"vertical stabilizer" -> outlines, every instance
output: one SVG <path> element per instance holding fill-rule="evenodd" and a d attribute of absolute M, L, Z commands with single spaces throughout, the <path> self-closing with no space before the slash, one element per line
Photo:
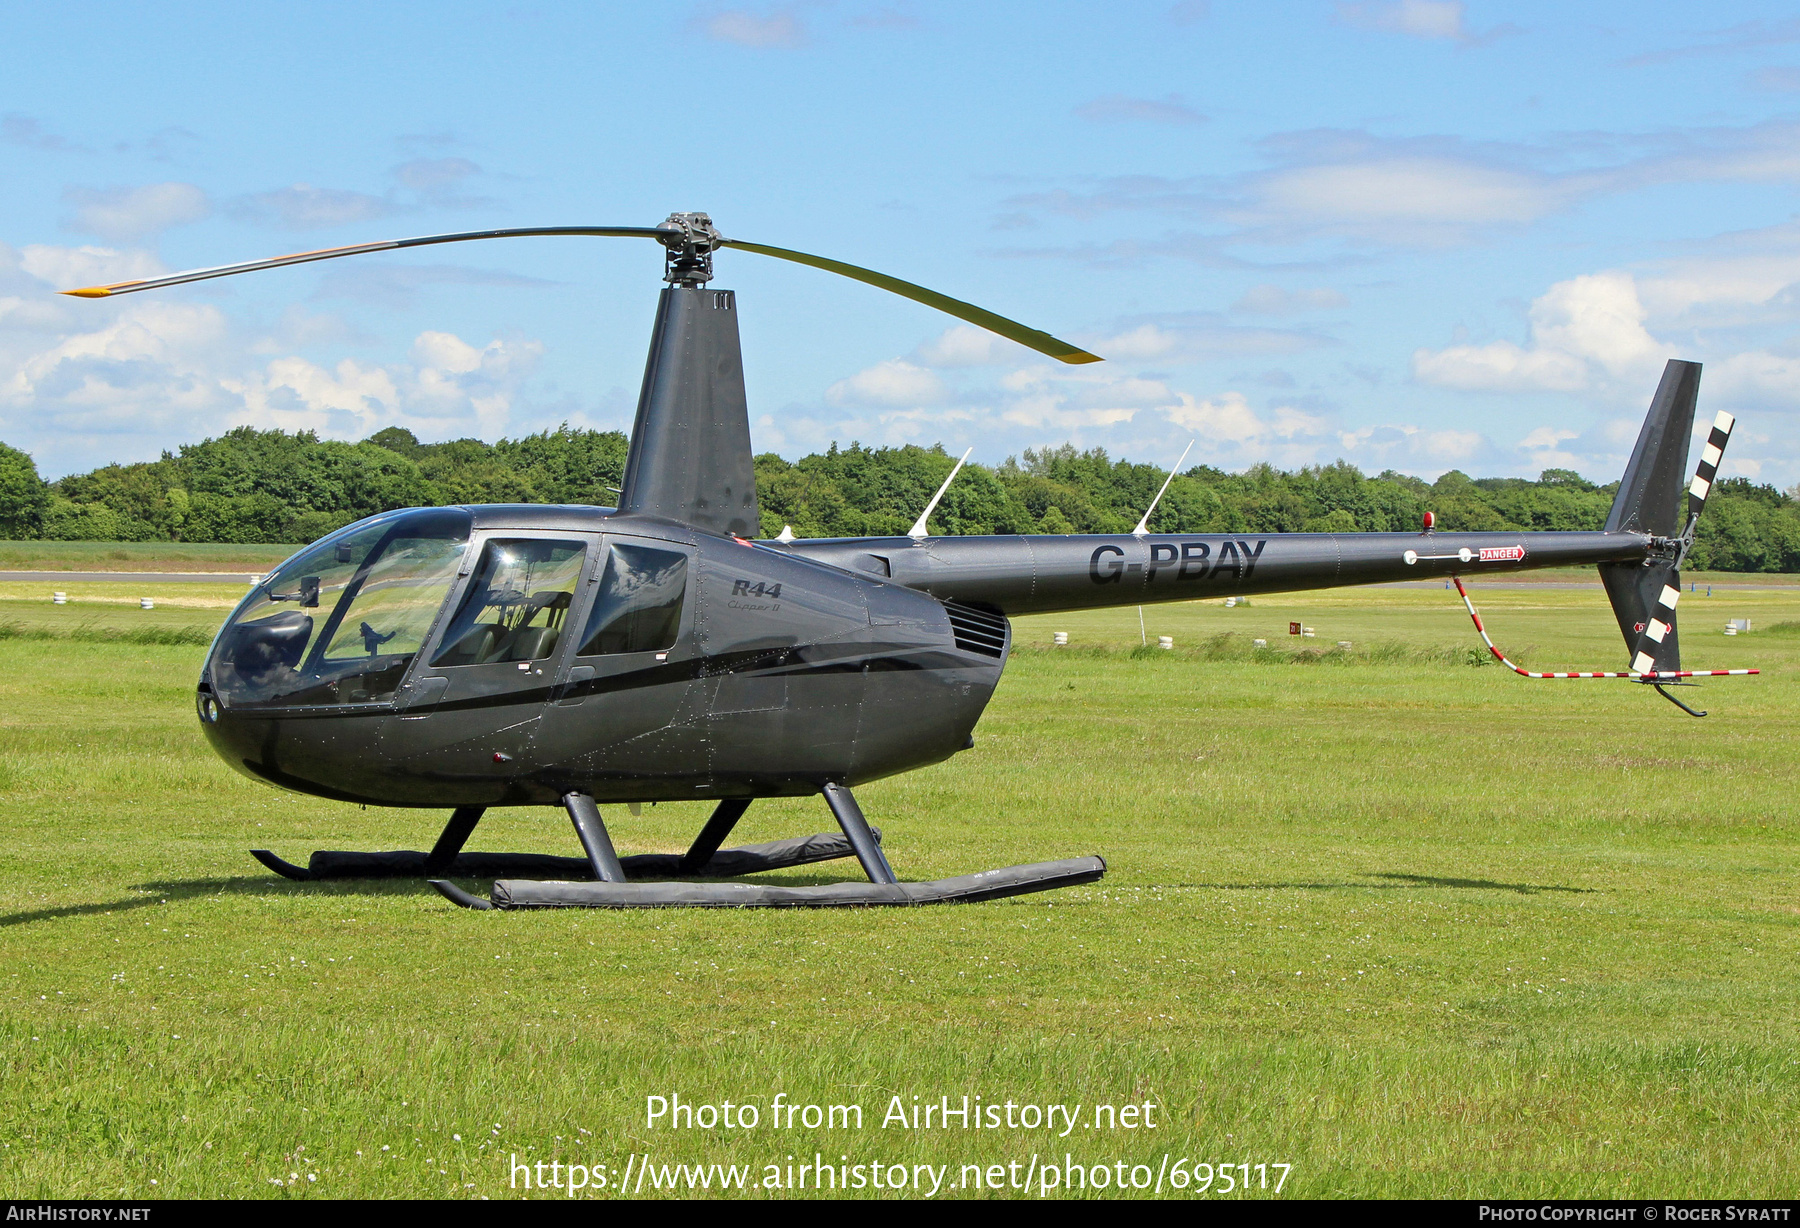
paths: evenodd
<path fill-rule="evenodd" d="M 1604 527 L 1607 532 L 1633 531 L 1672 537 L 1681 531 L 1682 496 L 1701 369 L 1700 363 L 1669 360 Z"/>
<path fill-rule="evenodd" d="M 1700 363 L 1669 360 L 1604 527 L 1606 532 L 1637 532 L 1673 539 L 1682 533 L 1687 464 L 1701 369 Z M 1681 581 L 1676 559 L 1672 556 L 1635 563 L 1600 564 L 1599 571 L 1636 672 L 1679 670 L 1680 656 L 1671 603 L 1666 613 L 1661 609 L 1665 593 L 1679 593 Z"/>
<path fill-rule="evenodd" d="M 734 292 L 677 286 L 662 290 L 619 500 L 619 511 L 664 517 L 716 533 L 752 537 L 758 534 L 759 522 Z"/>

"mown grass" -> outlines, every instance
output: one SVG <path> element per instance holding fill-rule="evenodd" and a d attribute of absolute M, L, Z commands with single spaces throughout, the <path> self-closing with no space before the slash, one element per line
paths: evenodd
<path fill-rule="evenodd" d="M 1147 609 L 1145 635 L 1174 635 L 1176 651 L 1142 650 L 1136 610 L 1018 620 L 1016 654 L 968 753 L 858 792 L 906 879 L 1099 851 L 1111 868 L 1100 885 L 983 906 L 873 912 L 467 913 L 413 883 L 294 884 L 263 873 L 245 849 L 427 847 L 442 815 L 347 806 L 282 794 L 234 775 L 206 751 L 193 724 L 191 690 L 203 647 L 76 638 L 71 627 L 144 631 L 134 607 L 56 607 L 72 621 L 0 646 L 0 1196 L 509 1196 L 510 1156 L 623 1166 L 630 1152 L 669 1162 L 787 1163 L 786 1156 L 959 1165 L 1048 1158 L 1159 1164 L 1161 1157 L 1295 1164 L 1283 1195 L 1793 1196 L 1800 1110 L 1796 792 L 1800 646 L 1786 633 L 1722 637 L 1726 617 L 1798 622 L 1794 595 L 1769 591 L 1687 601 L 1682 644 L 1691 665 L 1761 665 L 1766 675 L 1707 686 L 1699 722 L 1628 682 L 1539 683 L 1457 661 L 1476 642 L 1453 592 L 1386 589 Z M 1550 665 L 1616 666 L 1623 648 L 1598 590 L 1477 590 L 1498 643 Z M 879 1126 L 891 1096 L 1029 1103 L 1158 1103 L 1157 1130 L 917 1132 Z M 645 1125 L 645 1096 L 678 1092 L 687 1100 L 760 1104 L 758 1129 L 671 1131 Z M 550 810 L 508 810 L 484 820 L 476 846 L 575 853 L 566 821 Z M 680 849 L 705 811 L 685 804 L 607 815 L 623 852 Z M 779 1091 L 790 1101 L 863 1105 L 860 1132 L 771 1128 L 768 1105 Z M 826 828 L 822 805 L 759 802 L 743 825 L 747 841 Z M 1327 641 L 1313 667 L 1272 667 L 1245 643 L 1263 637 L 1282 655 L 1291 617 Z M 773 877 L 796 884 L 854 876 L 845 862 Z M 169 613 L 206 632 L 222 610 Z"/>
<path fill-rule="evenodd" d="M 299 545 L 165 542 L 81 542 L 0 540 L 0 570 L 64 570 L 114 572 L 135 571 L 216 572 L 267 571 L 299 549 Z"/>
<path fill-rule="evenodd" d="M 16 639 L 31 640 L 68 640 L 80 642 L 172 646 L 210 644 L 213 630 L 203 626 L 153 626 L 132 628 L 104 625 L 94 621 L 65 628 L 34 627 L 15 620 L 0 623 L 0 640 Z"/>

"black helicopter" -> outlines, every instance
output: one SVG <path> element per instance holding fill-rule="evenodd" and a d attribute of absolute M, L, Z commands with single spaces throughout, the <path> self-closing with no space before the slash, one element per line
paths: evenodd
<path fill-rule="evenodd" d="M 911 283 L 823 257 L 721 237 L 705 213 L 680 213 L 658 226 L 496 229 L 342 247 L 65 292 L 90 299 L 365 252 L 503 237 L 595 236 L 649 238 L 664 246 L 666 271 L 617 507 L 501 505 L 404 509 L 357 522 L 301 550 L 248 594 L 215 637 L 197 687 L 197 712 L 207 740 L 234 769 L 284 789 L 354 803 L 453 810 L 431 852 L 316 852 L 304 869 L 258 849 L 261 862 L 291 879 L 421 875 L 464 907 L 872 905 L 982 900 L 1098 880 L 1107 867 L 1096 855 L 927 882 L 899 883 L 851 791 L 856 785 L 939 762 L 964 749 L 1008 659 L 1012 615 L 1597 563 L 1633 660 L 1631 671 L 1605 674 L 1663 687 L 1685 684 L 1674 626 L 1680 567 L 1733 420 L 1719 414 L 1683 515 L 1681 499 L 1700 365 L 1670 361 L 1603 531 L 1592 533 L 1151 534 L 929 537 L 922 519 L 908 537 L 753 541 L 759 524 L 734 293 L 707 288 L 717 250 L 740 249 L 833 271 L 927 304 L 1069 364 L 1100 361 L 1079 347 Z M 717 806 L 685 855 L 616 856 L 598 805 L 712 799 Z M 486 807 L 560 804 L 572 819 L 586 858 L 462 852 Z M 730 849 L 721 845 L 755 798 L 823 794 L 842 832 Z M 715 880 L 853 855 L 871 881 L 792 889 Z M 449 877 L 495 877 L 491 901 L 466 894 Z"/>

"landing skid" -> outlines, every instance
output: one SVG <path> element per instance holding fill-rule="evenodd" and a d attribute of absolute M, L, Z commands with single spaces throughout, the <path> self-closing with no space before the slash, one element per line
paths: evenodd
<path fill-rule="evenodd" d="M 1098 881 L 1106 871 L 1104 859 L 1094 856 L 1016 866 L 927 882 L 899 883 L 886 857 L 878 830 L 870 827 L 848 788 L 829 782 L 821 790 L 842 831 L 725 849 L 720 847 L 750 803 L 742 799 L 722 801 L 686 854 L 652 854 L 618 857 L 592 796 L 570 792 L 562 800 L 587 856 L 578 858 L 534 854 L 466 853 L 461 849 L 483 813 L 479 808 L 457 809 L 431 853 L 408 850 L 367 853 L 317 850 L 305 868 L 285 861 L 266 849 L 251 851 L 264 866 L 296 882 L 422 876 L 451 903 L 476 910 L 553 908 L 776 907 L 795 908 L 897 906 L 985 901 Z M 727 878 L 823 862 L 855 856 L 870 881 L 792 887 L 726 882 L 632 882 L 636 879 Z M 451 877 L 494 879 L 490 900 L 484 900 L 447 881 Z"/>
<path fill-rule="evenodd" d="M 919 883 L 898 883 L 881 846 L 879 834 L 867 822 L 849 789 L 829 782 L 821 790 L 842 831 L 842 837 L 818 835 L 796 843 L 829 842 L 835 858 L 854 853 L 870 882 L 787 887 L 734 883 L 626 882 L 610 873 L 611 844 L 591 799 L 572 794 L 564 800 L 592 863 L 591 882 L 496 879 L 489 900 L 483 900 L 438 877 L 428 881 L 447 899 L 460 906 L 480 910 L 554 908 L 781 907 L 796 908 L 895 906 L 978 902 L 1093 882 L 1105 875 L 1105 862 L 1098 856 L 1032 864 Z M 748 803 L 723 802 L 681 864 L 715 850 Z M 714 866 L 728 853 L 714 853 L 706 865 Z M 621 863 L 628 873 L 630 857 Z"/>
<path fill-rule="evenodd" d="M 491 902 L 471 895 L 444 880 L 431 880 L 431 885 L 454 904 L 479 909 L 704 907 L 708 908 L 769 907 L 806 908 L 892 906 L 980 902 L 1099 881 L 1106 869 L 1103 858 L 1093 856 L 1004 868 L 944 879 L 910 883 L 843 883 L 804 887 L 783 887 L 736 883 L 626 883 L 499 880 L 494 883 Z"/>

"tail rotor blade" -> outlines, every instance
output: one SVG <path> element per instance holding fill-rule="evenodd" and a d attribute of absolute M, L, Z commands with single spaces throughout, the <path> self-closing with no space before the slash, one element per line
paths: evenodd
<path fill-rule="evenodd" d="M 1103 361 L 1100 357 L 1047 334 L 973 305 L 901 279 L 847 263 L 793 250 L 724 238 L 719 246 L 744 250 L 825 270 L 884 289 L 966 321 L 1068 364 L 1083 364 Z"/>
<path fill-rule="evenodd" d="M 1721 410 L 1716 415 L 1693 480 L 1689 488 L 1689 510 L 1690 523 L 1700 515 L 1715 480 L 1718 466 L 1735 424 L 1735 417 Z"/>

